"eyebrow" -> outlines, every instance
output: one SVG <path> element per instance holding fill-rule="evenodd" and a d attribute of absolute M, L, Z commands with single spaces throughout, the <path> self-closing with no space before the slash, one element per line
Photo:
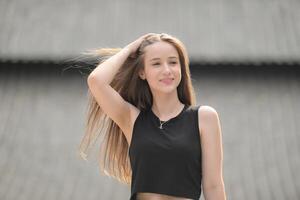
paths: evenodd
<path fill-rule="evenodd" d="M 156 60 L 160 60 L 160 58 L 153 58 L 149 61 Z M 177 58 L 175 59 L 179 58 L 175 56 L 171 56 L 167 58 Z"/>

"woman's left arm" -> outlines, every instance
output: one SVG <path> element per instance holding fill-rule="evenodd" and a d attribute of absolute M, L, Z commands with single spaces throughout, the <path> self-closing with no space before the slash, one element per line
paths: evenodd
<path fill-rule="evenodd" d="M 209 106 L 201 106 L 198 111 L 199 121 L 199 129 L 201 139 L 202 155 L 202 174 L 203 176 L 202 180 L 203 190 L 205 200 L 226 200 L 225 189 L 223 178 L 223 171 L 222 173 L 223 163 L 222 165 L 223 160 L 222 137 L 219 117 L 217 111 L 213 108 Z"/>

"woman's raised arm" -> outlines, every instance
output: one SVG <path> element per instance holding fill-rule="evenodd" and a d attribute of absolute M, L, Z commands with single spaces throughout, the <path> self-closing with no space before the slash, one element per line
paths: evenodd
<path fill-rule="evenodd" d="M 110 86 L 110 84 L 121 66 L 131 54 L 135 52 L 143 40 L 148 34 L 146 34 L 128 45 L 120 51 L 103 62 L 96 67 L 89 75 L 87 80 L 88 86 L 91 92 L 98 104 L 101 108 L 105 114 L 106 114 L 121 128 L 124 133 L 128 131 L 131 120 L 131 111 L 135 107 L 131 104 L 123 99 L 119 93 Z M 128 135 L 126 135 L 128 140 Z"/>

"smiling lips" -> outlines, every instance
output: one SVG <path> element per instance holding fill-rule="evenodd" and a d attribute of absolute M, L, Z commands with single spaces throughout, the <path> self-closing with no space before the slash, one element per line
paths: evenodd
<path fill-rule="evenodd" d="M 160 81 L 166 84 L 171 84 L 173 80 L 172 78 L 165 78 L 167 79 L 163 79 Z"/>

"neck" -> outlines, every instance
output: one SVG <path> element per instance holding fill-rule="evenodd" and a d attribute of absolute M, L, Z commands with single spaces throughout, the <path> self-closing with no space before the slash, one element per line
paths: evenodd
<path fill-rule="evenodd" d="M 178 114 L 182 109 L 184 105 L 183 103 L 179 101 L 177 93 L 172 93 L 174 94 L 169 94 L 157 96 L 153 96 L 153 100 L 152 111 L 159 117 L 161 121 L 165 121 L 174 115 Z"/>

